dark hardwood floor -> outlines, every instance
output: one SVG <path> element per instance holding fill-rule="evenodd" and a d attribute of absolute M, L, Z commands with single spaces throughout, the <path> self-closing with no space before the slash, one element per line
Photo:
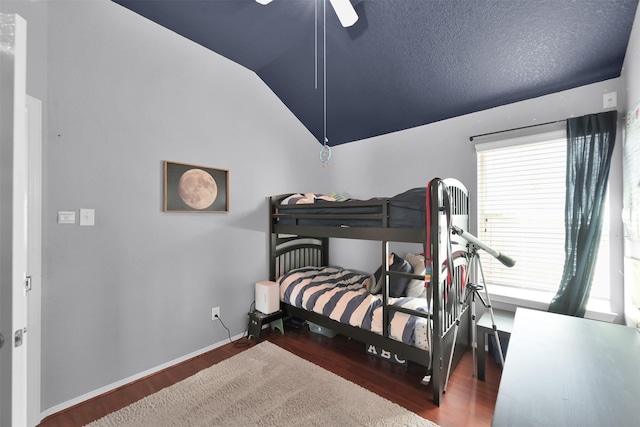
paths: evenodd
<path fill-rule="evenodd" d="M 459 364 L 452 373 L 440 407 L 433 405 L 431 388 L 420 383 L 425 369 L 413 363 L 405 368 L 367 354 L 364 344 L 339 336 L 329 338 L 309 332 L 307 328 L 299 329 L 287 327 L 285 335 L 265 329 L 262 337 L 287 350 L 382 396 L 444 427 L 479 426 L 490 426 L 501 374 L 500 367 L 488 356 L 485 382 L 478 381 L 473 375 L 471 350 L 467 351 Z M 255 340 L 243 338 L 236 343 L 230 343 L 187 361 L 107 393 L 46 418 L 40 425 L 44 427 L 67 427 L 82 426 L 160 390 L 255 345 Z"/>

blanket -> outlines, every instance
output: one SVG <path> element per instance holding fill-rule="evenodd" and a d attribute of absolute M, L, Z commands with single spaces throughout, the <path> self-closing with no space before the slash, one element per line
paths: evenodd
<path fill-rule="evenodd" d="M 278 279 L 281 301 L 299 308 L 312 311 L 342 323 L 372 331 L 378 334 L 383 334 L 383 304 L 382 295 L 371 294 L 367 291 L 375 277 L 346 269 L 334 267 L 303 267 L 289 272 Z M 430 349 L 428 340 L 430 323 L 426 318 L 393 311 L 389 313 L 389 338 L 424 349 Z M 390 305 L 405 307 L 424 313 L 430 313 L 426 299 L 413 297 L 387 298 Z"/>

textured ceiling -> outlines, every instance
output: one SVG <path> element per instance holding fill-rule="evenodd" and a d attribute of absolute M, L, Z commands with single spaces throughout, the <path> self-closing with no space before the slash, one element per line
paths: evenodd
<path fill-rule="evenodd" d="M 332 146 L 409 128 L 613 78 L 619 77 L 639 0 L 351 0 L 360 19 L 351 27 L 343 29 L 328 1 L 326 15 L 326 136 Z M 117 3 L 255 72 L 320 142 L 324 132 L 323 71 L 323 0 L 276 0 L 264 6 L 253 0 L 112 0 Z"/>

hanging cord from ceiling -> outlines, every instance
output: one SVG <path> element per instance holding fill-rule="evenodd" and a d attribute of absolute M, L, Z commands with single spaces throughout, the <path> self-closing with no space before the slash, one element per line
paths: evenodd
<path fill-rule="evenodd" d="M 327 77 L 326 79 L 327 70 L 326 63 L 327 65 L 326 50 L 326 0 L 323 0 L 323 145 L 320 151 L 320 159 L 323 168 L 329 166 L 329 162 L 331 155 L 331 148 L 328 144 L 327 131 L 327 94 L 326 85 Z M 317 10 L 317 0 L 316 2 L 316 12 Z M 317 24 L 317 17 L 316 22 Z"/>
<path fill-rule="evenodd" d="M 314 42 L 315 50 L 314 54 L 315 62 L 315 78 L 314 80 L 315 84 L 314 88 L 318 90 L 318 0 L 314 0 L 315 9 L 314 32 Z"/>

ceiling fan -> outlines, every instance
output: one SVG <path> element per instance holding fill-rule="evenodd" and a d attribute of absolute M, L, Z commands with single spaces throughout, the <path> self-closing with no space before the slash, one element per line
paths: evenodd
<path fill-rule="evenodd" d="M 330 2 L 339 19 L 342 26 L 345 27 L 349 27 L 353 25 L 358 20 L 358 16 L 353 6 L 349 0 L 330 0 Z M 268 4 L 273 0 L 256 0 L 259 4 L 266 5 Z"/>

